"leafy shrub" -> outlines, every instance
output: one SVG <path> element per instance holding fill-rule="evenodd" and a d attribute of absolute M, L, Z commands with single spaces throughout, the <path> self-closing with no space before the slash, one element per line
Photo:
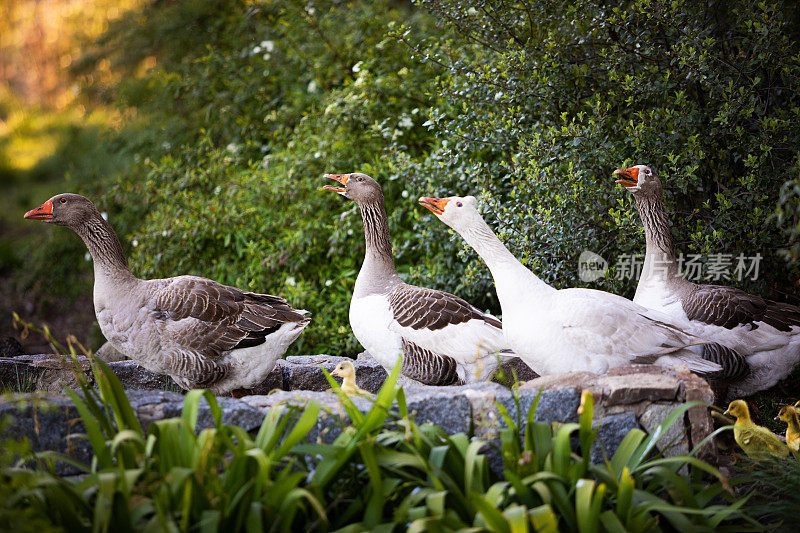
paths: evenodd
<path fill-rule="evenodd" d="M 800 40 L 792 29 L 800 17 L 797 2 L 689 1 L 643 0 L 614 6 L 594 0 L 577 1 L 467 2 L 460 0 L 429 0 L 422 3 L 458 37 L 448 40 L 424 34 L 409 25 L 397 35 L 415 45 L 419 58 L 445 65 L 450 75 L 438 78 L 447 103 L 437 108 L 431 126 L 442 146 L 425 161 L 408 162 L 417 189 L 449 194 L 479 193 L 509 248 L 547 280 L 559 286 L 578 285 L 576 261 L 583 248 L 598 252 L 613 262 L 619 254 L 643 253 L 642 230 L 628 193 L 613 184 L 612 170 L 635 163 L 649 164 L 661 175 L 678 245 L 685 252 L 705 254 L 720 252 L 764 255 L 762 275 L 756 282 L 741 282 L 742 287 L 785 300 L 798 274 L 796 258 L 798 158 L 800 108 L 797 104 Z M 488 276 L 474 261 L 460 271 L 475 274 L 465 283 L 474 285 Z M 606 280 L 598 286 L 632 295 L 632 284 Z M 792 239 L 788 266 L 776 251 L 787 246 L 787 236 Z M 437 256 L 451 255 L 452 244 L 439 244 Z M 781 217 L 770 216 L 781 201 Z"/>
<path fill-rule="evenodd" d="M 796 523 L 797 510 L 800 505 L 800 454 L 794 451 L 788 459 L 784 458 L 770 457 L 756 462 L 745 456 L 732 471 L 738 486 L 738 491 L 752 493 L 746 505 L 746 511 L 762 523 L 780 525 L 791 529 L 791 524 Z"/>
<path fill-rule="evenodd" d="M 390 210 L 400 202 L 406 187 L 387 162 L 396 152 L 422 154 L 430 143 L 430 133 L 422 125 L 432 98 L 428 94 L 434 76 L 429 68 L 409 68 L 406 48 L 387 36 L 388 25 L 396 20 L 417 19 L 422 27 L 431 26 L 424 13 L 387 1 L 360 4 L 358 11 L 338 1 L 258 3 L 235 0 L 211 0 L 197 3 L 155 4 L 115 26 L 81 64 L 85 70 L 105 58 L 127 69 L 155 53 L 161 61 L 139 79 L 126 78 L 116 87 L 105 87 L 105 93 L 118 92 L 122 103 L 150 121 L 154 137 L 129 146 L 139 162 L 117 178 L 105 197 L 115 225 L 129 247 L 133 271 L 147 278 L 192 273 L 258 291 L 278 293 L 315 314 L 311 325 L 290 352 L 322 351 L 355 353 L 358 346 L 347 325 L 347 307 L 363 249 L 360 220 L 352 204 L 321 190 L 323 172 L 367 171 L 382 181 Z M 204 33 L 183 36 L 164 51 L 161 41 L 178 27 L 204 27 Z M 405 242 L 411 232 L 402 219 L 404 211 L 392 213 L 395 243 Z M 396 247 L 401 269 L 420 257 L 410 242 Z M 133 52 L 128 42 L 140 43 Z"/>

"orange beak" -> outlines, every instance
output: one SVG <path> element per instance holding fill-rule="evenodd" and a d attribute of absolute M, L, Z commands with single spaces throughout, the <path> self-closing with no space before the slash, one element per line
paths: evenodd
<path fill-rule="evenodd" d="M 324 177 L 330 179 L 335 180 L 343 186 L 339 187 L 331 185 L 327 185 L 323 186 L 323 189 L 332 191 L 336 192 L 341 195 L 344 195 L 345 191 L 345 187 L 350 177 L 349 174 L 340 175 L 332 174 L 325 174 Z"/>
<path fill-rule="evenodd" d="M 636 187 L 638 184 L 638 178 L 639 168 L 635 167 L 625 169 L 619 169 L 615 170 L 613 174 L 621 176 L 621 178 L 616 180 L 616 183 L 620 184 L 626 187 Z"/>
<path fill-rule="evenodd" d="M 419 202 L 422 206 L 428 209 L 436 215 L 440 215 L 443 214 L 446 205 L 450 200 L 446 198 L 420 197 Z"/>
<path fill-rule="evenodd" d="M 27 212 L 24 216 L 25 219 L 40 220 L 51 220 L 53 217 L 53 210 L 52 199 L 48 199 L 45 203 L 38 207 Z"/>

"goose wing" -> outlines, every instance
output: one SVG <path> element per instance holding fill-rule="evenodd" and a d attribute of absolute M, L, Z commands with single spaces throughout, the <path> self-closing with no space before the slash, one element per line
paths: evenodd
<path fill-rule="evenodd" d="M 558 343 L 566 346 L 573 345 L 576 351 L 589 352 L 594 356 L 605 357 L 614 362 L 651 362 L 664 355 L 673 355 L 682 359 L 695 371 L 705 373 L 718 372 L 723 369 L 716 363 L 687 352 L 686 348 L 708 344 L 708 342 L 685 331 L 664 313 L 647 309 L 624 298 L 607 292 L 590 289 L 565 289 L 558 292 L 558 302 L 549 311 L 550 320 L 560 325 L 561 333 Z"/>
<path fill-rule="evenodd" d="M 404 357 L 402 361 L 401 372 L 405 376 L 428 385 L 458 385 L 463 384 L 457 373 L 457 362 L 451 357 L 435 353 L 403 339 L 403 347 Z"/>
<path fill-rule="evenodd" d="M 796 327 L 800 327 L 800 308 L 787 304 L 764 299 L 733 287 L 713 285 L 696 285 L 682 301 L 683 308 L 689 320 L 720 326 L 729 329 L 749 325 L 754 329 L 762 323 L 767 324 L 780 331 L 789 332 Z"/>
<path fill-rule="evenodd" d="M 164 320 L 171 339 L 189 351 L 213 358 L 217 358 L 231 350 L 259 345 L 265 342 L 267 336 L 276 331 L 285 323 L 306 323 L 311 319 L 306 312 L 293 309 L 285 299 L 275 296 L 248 292 L 203 278 L 188 276 L 165 279 L 151 296 L 152 309 L 157 318 Z"/>
<path fill-rule="evenodd" d="M 429 353 L 448 356 L 460 363 L 471 363 L 486 355 L 493 355 L 507 349 L 500 320 L 491 315 L 481 311 L 459 297 L 446 292 L 404 284 L 393 289 L 389 296 L 389 304 L 393 316 L 389 329 L 400 335 L 405 343 L 410 343 Z"/>

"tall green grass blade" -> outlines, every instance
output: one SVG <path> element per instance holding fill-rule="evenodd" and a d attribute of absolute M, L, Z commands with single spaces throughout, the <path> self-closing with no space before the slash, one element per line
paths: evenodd
<path fill-rule="evenodd" d="M 505 516 L 493 505 L 485 499 L 482 495 L 472 492 L 470 496 L 484 521 L 489 529 L 494 532 L 505 533 L 510 533 L 511 531 L 509 524 Z"/>
<path fill-rule="evenodd" d="M 320 410 L 320 405 L 316 402 L 309 402 L 306 406 L 305 410 L 288 434 L 281 445 L 275 451 L 270 454 L 270 458 L 274 461 L 281 459 L 297 444 L 307 435 L 317 422 Z"/>
<path fill-rule="evenodd" d="M 99 359 L 92 358 L 92 367 L 103 399 L 107 406 L 110 406 L 115 418 L 118 430 L 130 429 L 143 436 L 142 428 L 119 379 L 107 363 Z"/>
<path fill-rule="evenodd" d="M 609 466 L 614 476 L 618 479 L 621 475 L 624 468 L 627 467 L 630 469 L 630 465 L 640 446 L 646 435 L 642 430 L 632 430 L 625 436 L 612 457 Z"/>
<path fill-rule="evenodd" d="M 519 505 L 511 505 L 505 509 L 502 513 L 511 533 L 527 533 L 529 521 L 528 518 L 528 513 L 526 507 Z"/>
<path fill-rule="evenodd" d="M 259 502 L 252 502 L 249 509 L 244 529 L 246 533 L 262 533 L 267 530 L 264 523 L 263 516 L 264 512 L 262 504 Z"/>
<path fill-rule="evenodd" d="M 616 512 L 617 516 L 621 518 L 624 523 L 628 523 L 633 512 L 632 505 L 635 482 L 631 476 L 628 468 L 625 466 L 619 480 L 619 484 L 617 488 L 617 497 Z"/>
<path fill-rule="evenodd" d="M 570 476 L 570 468 L 572 464 L 572 446 L 571 439 L 572 433 L 579 429 L 579 424 L 568 423 L 560 426 L 556 432 L 552 450 L 552 458 L 553 469 L 556 474 L 566 477 Z"/>
<path fill-rule="evenodd" d="M 629 531 L 635 531 L 632 529 L 627 529 L 616 514 L 611 510 L 607 510 L 600 514 L 600 522 L 607 533 L 626 533 Z"/>
<path fill-rule="evenodd" d="M 187 392 L 184 399 L 181 417 L 183 421 L 192 432 L 196 431 L 197 422 L 199 415 L 199 403 L 205 391 L 201 389 L 195 389 Z"/>
<path fill-rule="evenodd" d="M 383 504 L 385 500 L 384 489 L 384 485 L 379 465 L 373 448 L 373 444 L 369 441 L 362 441 L 359 446 L 361 458 L 367 470 L 370 482 L 368 490 L 370 493 L 363 518 L 364 525 L 369 528 L 374 528 L 382 518 Z"/>
<path fill-rule="evenodd" d="M 596 533 L 599 519 L 599 513 L 593 515 L 593 500 L 595 485 L 595 481 L 587 479 L 579 479 L 576 485 L 575 494 L 575 513 L 577 518 L 578 530 L 581 533 Z"/>
<path fill-rule="evenodd" d="M 545 504 L 529 510 L 530 518 L 534 531 L 538 533 L 559 533 L 558 520 L 556 514 L 550 506 Z"/>
<path fill-rule="evenodd" d="M 255 440 L 255 445 L 261 449 L 268 453 L 273 450 L 284 433 L 285 429 L 294 416 L 289 416 L 289 411 L 284 405 L 278 405 L 271 408 L 265 416 Z"/>
<path fill-rule="evenodd" d="M 106 444 L 106 441 L 97 419 L 84 402 L 74 391 L 66 390 L 68 394 L 80 415 L 87 433 L 88 439 L 91 445 L 98 468 L 103 469 L 113 466 L 110 451 Z"/>
<path fill-rule="evenodd" d="M 593 426 L 594 404 L 594 399 L 592 394 L 587 391 L 583 391 L 581 398 L 581 406 L 582 410 L 579 421 L 579 438 L 581 454 L 583 461 L 584 472 L 588 470 L 591 459 L 591 448 L 596 439 L 597 431 Z"/>
<path fill-rule="evenodd" d="M 470 443 L 467 448 L 464 460 L 465 469 L 464 474 L 465 479 L 464 488 L 465 493 L 472 491 L 480 494 L 485 492 L 485 483 L 487 478 L 486 457 L 479 454 L 485 443 L 482 441 L 477 440 Z"/>
<path fill-rule="evenodd" d="M 559 517 L 563 519 L 570 530 L 578 530 L 578 523 L 575 514 L 575 509 L 569 492 L 571 488 L 569 484 L 565 483 L 549 483 L 548 486 L 551 490 L 552 498 L 550 504 L 554 506 L 554 510 L 557 512 Z"/>

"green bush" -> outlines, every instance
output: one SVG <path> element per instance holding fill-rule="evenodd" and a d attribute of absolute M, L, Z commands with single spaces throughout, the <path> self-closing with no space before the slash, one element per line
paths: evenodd
<path fill-rule="evenodd" d="M 788 459 L 775 457 L 754 461 L 746 456 L 731 470 L 737 485 L 737 491 L 751 493 L 746 509 L 749 515 L 758 519 L 760 523 L 782 525 L 787 531 L 797 519 L 797 510 L 800 505 L 800 454 L 793 451 Z"/>
<path fill-rule="evenodd" d="M 430 133 L 422 126 L 432 99 L 433 71 L 408 64 L 407 49 L 387 36 L 389 25 L 399 20 L 417 20 L 421 27 L 432 26 L 424 13 L 387 1 L 359 4 L 359 9 L 338 1 L 259 3 L 231 0 L 209 0 L 201 3 L 155 4 L 115 26 L 82 63 L 83 70 L 105 58 L 123 68 L 151 54 L 160 54 L 159 64 L 139 79 L 124 78 L 118 86 L 105 88 L 105 94 L 117 91 L 122 105 L 136 110 L 141 120 L 149 120 L 152 136 L 129 146 L 139 163 L 120 175 L 105 196 L 114 223 L 130 252 L 133 271 L 146 278 L 191 273 L 254 290 L 285 295 L 294 305 L 311 310 L 315 319 L 289 353 L 359 351 L 346 319 L 349 299 L 363 251 L 360 219 L 352 204 L 321 190 L 323 172 L 368 171 L 382 181 L 390 210 L 404 200 L 405 181 L 392 174 L 390 162 L 398 153 L 423 154 L 431 142 Z M 401 271 L 420 257 L 410 236 L 402 211 L 393 213 L 392 222 Z M 181 37 L 162 53 L 163 39 L 179 27 L 203 26 L 201 34 Z M 130 51 L 128 42 L 139 42 L 138 51 Z"/>
<path fill-rule="evenodd" d="M 610 174 L 616 168 L 642 163 L 653 166 L 666 186 L 666 202 L 679 248 L 688 253 L 760 253 L 764 256 L 758 281 L 739 283 L 743 288 L 781 299 L 792 293 L 797 274 L 797 201 L 799 128 L 800 41 L 793 29 L 800 20 L 800 8 L 796 2 L 641 0 L 616 5 L 594 0 L 575 1 L 467 2 L 460 0 L 429 0 L 421 2 L 458 37 L 450 41 L 424 34 L 409 24 L 398 36 L 414 44 L 418 56 L 446 66 L 449 75 L 438 78 L 447 103 L 436 110 L 431 127 L 443 146 L 426 160 L 409 163 L 416 189 L 438 193 L 482 195 L 487 211 L 512 251 L 549 281 L 560 287 L 578 285 L 576 263 L 582 249 L 594 250 L 614 263 L 619 254 L 644 253 L 644 238 L 628 193 L 614 184 Z M 594 286 L 632 295 L 633 284 L 607 280 Z M 461 271 L 477 274 L 465 282 L 473 285 L 488 276 L 473 260 Z M 439 237 L 436 256 L 452 255 L 453 245 Z M 455 284 L 462 272 L 454 272 L 451 284 Z M 780 216 L 772 217 L 781 202 Z"/>
<path fill-rule="evenodd" d="M 503 477 L 489 468 L 484 441 L 461 434 L 451 435 L 432 425 L 418 426 L 409 414 L 403 390 L 395 390 L 399 365 L 384 384 L 369 411 L 363 414 L 327 375 L 351 422 L 331 444 L 307 442 L 308 433 L 316 425 L 321 407 L 312 401 L 303 409 L 271 408 L 255 437 L 237 426 L 224 424 L 216 398 L 205 390 L 187 393 L 181 417 L 154 421 L 144 433 L 118 379 L 106 364 L 96 360 L 92 365 L 98 389 L 93 389 L 75 362 L 82 394 L 71 393 L 93 452 L 91 465 L 49 451 L 33 455 L 18 447 L 8 449 L 22 457 L 13 465 L 8 454 L 0 454 L 0 478 L 16 492 L 0 504 L 0 524 L 35 515 L 42 524 L 74 531 L 191 530 L 246 531 L 373 531 L 452 531 L 473 528 L 479 531 L 580 531 L 745 530 L 759 527 L 740 510 L 747 499 L 733 500 L 719 471 L 689 454 L 666 459 L 655 452 L 655 441 L 694 404 L 686 404 L 669 415 L 651 437 L 633 429 L 605 464 L 589 463 L 598 430 L 592 427 L 593 400 L 586 394 L 579 424 L 535 422 L 536 403 L 516 421 L 502 411 L 507 427 L 500 433 Z M 65 461 L 81 470 L 83 475 L 59 479 L 51 469 L 55 461 Z M 213 427 L 197 430 L 200 399 L 205 398 L 214 421 Z"/>

